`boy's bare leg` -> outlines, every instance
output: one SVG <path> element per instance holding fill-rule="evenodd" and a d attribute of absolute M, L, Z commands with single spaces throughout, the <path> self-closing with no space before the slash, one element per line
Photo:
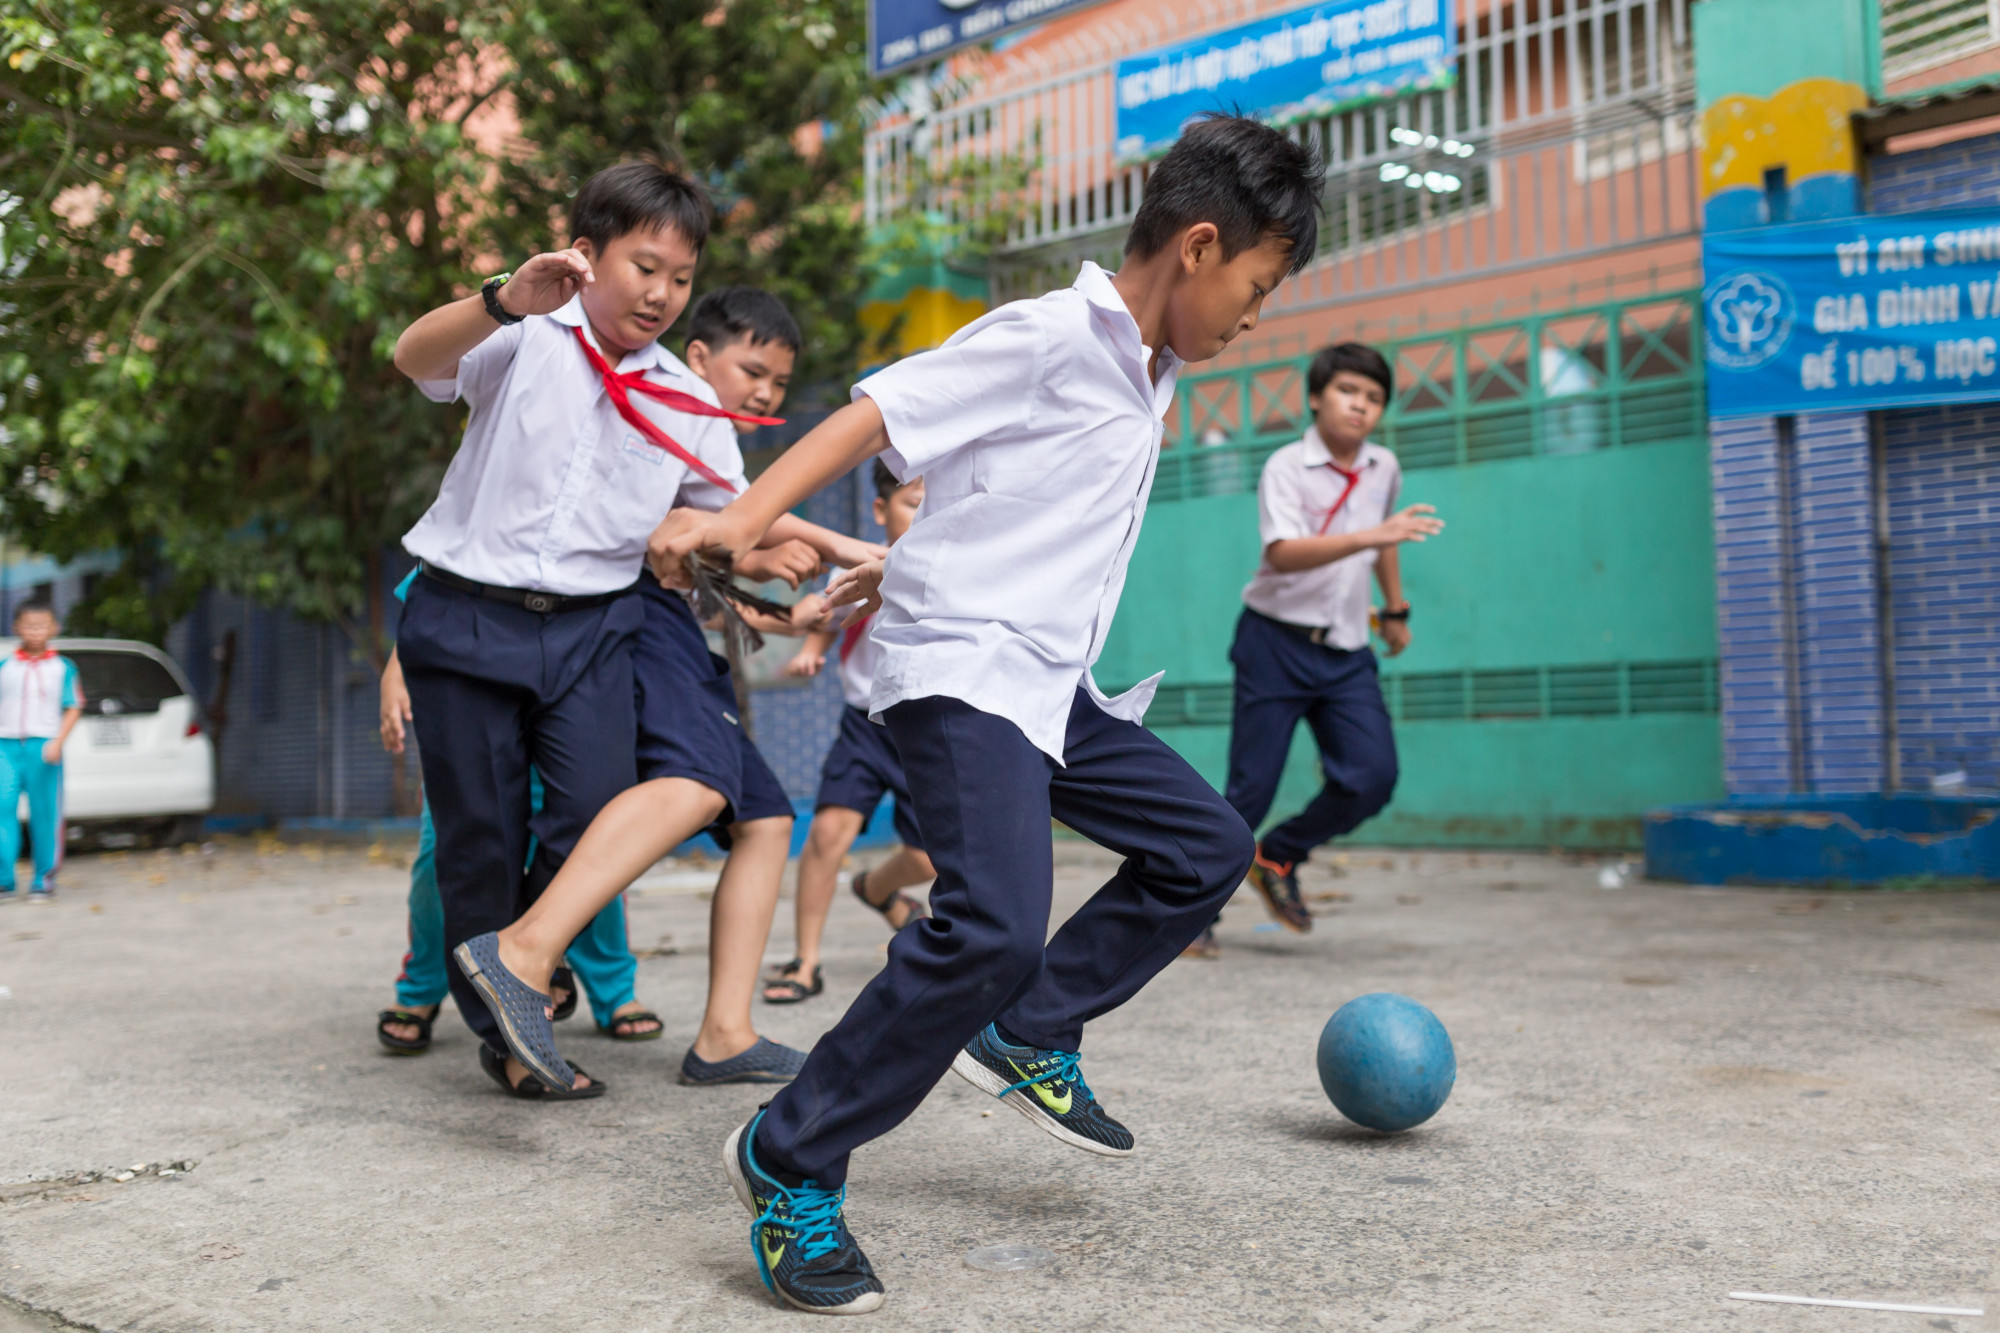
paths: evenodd
<path fill-rule="evenodd" d="M 865 893 L 870 903 L 881 904 L 899 890 L 936 879 L 936 872 L 929 858 L 924 852 L 900 845 L 894 854 L 866 872 Z M 909 909 L 898 907 L 892 910 L 892 926 L 898 930 L 908 919 Z"/>
<path fill-rule="evenodd" d="M 797 979 L 807 985 L 820 962 L 821 937 L 836 889 L 838 872 L 863 824 L 859 811 L 828 804 L 815 812 L 798 868 L 795 910 L 796 926 L 795 952 L 801 964 Z"/>
<path fill-rule="evenodd" d="M 775 816 L 731 825 L 732 846 L 711 904 L 708 995 L 703 1021 L 692 1050 L 701 1061 L 720 1062 L 746 1051 L 758 1040 L 750 1016 L 760 965 L 774 917 L 791 838 L 792 818 Z"/>
<path fill-rule="evenodd" d="M 600 811 L 545 891 L 522 917 L 497 935 L 500 960 L 521 982 L 547 993 L 551 976 L 571 942 L 616 895 L 669 851 L 713 822 L 727 803 L 721 795 L 705 785 L 683 778 L 663 778 L 637 784 L 618 795 Z M 517 1082 L 527 1071 L 510 1057 L 506 1064 L 510 1081 Z"/>

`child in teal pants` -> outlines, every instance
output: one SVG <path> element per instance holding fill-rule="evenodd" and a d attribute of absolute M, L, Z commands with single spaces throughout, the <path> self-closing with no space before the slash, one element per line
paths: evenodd
<path fill-rule="evenodd" d="M 401 1009 L 423 1009 L 441 1004 L 448 991 L 442 910 L 434 869 L 435 835 L 427 802 L 422 813 L 418 854 L 412 866 L 408 903 L 410 947 L 396 982 L 396 1002 Z M 611 901 L 569 948 L 566 958 L 588 1002 L 598 1028 L 611 1030 L 618 1009 L 635 1001 L 636 960 L 629 947 L 622 895 Z M 538 807 L 541 783 L 533 778 L 532 791 Z"/>
<path fill-rule="evenodd" d="M 50 604 L 31 600 L 17 609 L 14 628 L 21 646 L 0 664 L 0 864 L 5 864 L 0 898 L 15 894 L 15 869 L 21 849 L 17 812 L 23 793 L 27 796 L 34 861 L 30 901 L 47 901 L 64 847 L 62 811 L 62 750 L 82 711 L 83 699 L 74 662 L 48 647 L 61 628 Z"/>

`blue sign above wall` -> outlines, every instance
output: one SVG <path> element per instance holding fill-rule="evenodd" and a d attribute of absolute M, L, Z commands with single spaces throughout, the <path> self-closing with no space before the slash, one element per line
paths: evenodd
<path fill-rule="evenodd" d="M 1097 0 L 868 0 L 869 72 L 878 75 L 934 61 L 958 49 L 1101 2 Z"/>
<path fill-rule="evenodd" d="M 1116 72 L 1116 152 L 1121 160 L 1143 159 L 1167 150 L 1191 118 L 1210 110 L 1238 111 L 1280 124 L 1412 90 L 1448 85 L 1454 76 L 1457 51 L 1452 0 L 1333 0 L 1218 32 L 1119 63 Z"/>
<path fill-rule="evenodd" d="M 2000 399 L 2000 209 L 1974 212 L 1874 215 L 1703 234 L 1705 336 L 1710 414 L 1718 417 L 1875 408 Z"/>

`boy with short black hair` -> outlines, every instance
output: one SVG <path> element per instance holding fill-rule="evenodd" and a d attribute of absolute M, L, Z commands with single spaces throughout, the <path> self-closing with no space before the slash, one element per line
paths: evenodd
<path fill-rule="evenodd" d="M 52 604 L 34 599 L 18 606 L 13 626 L 20 645 L 0 666 L 0 865 L 4 865 L 5 886 L 0 888 L 0 902 L 16 896 L 15 870 L 20 851 L 20 823 L 15 813 L 25 792 L 28 803 L 34 867 L 28 901 L 45 903 L 53 896 L 55 875 L 61 863 L 65 839 L 62 812 L 62 751 L 81 714 L 84 700 L 75 663 L 49 646 L 61 628 Z"/>
<path fill-rule="evenodd" d="M 632 655 L 647 618 L 640 569 L 648 537 L 677 503 L 719 507 L 745 486 L 740 452 L 713 390 L 657 341 L 685 307 L 709 223 L 706 200 L 690 179 L 655 163 L 633 160 L 598 172 L 582 185 L 571 208 L 571 245 L 486 282 L 479 293 L 422 315 L 398 339 L 394 361 L 433 400 L 469 404 L 466 434 L 432 505 L 403 541 L 422 564 L 397 635 L 437 837 L 437 866 L 447 948 L 507 926 L 550 883 L 604 807 L 634 785 L 637 730 Z M 644 819 L 693 832 L 714 819 L 728 802 L 695 783 L 648 785 Z M 516 1088 L 524 1074 L 463 960 L 451 980 L 461 1012 Z M 789 557 L 776 550 L 743 562 L 755 578 L 782 572 Z M 563 1080 L 556 1096 L 597 1095 L 588 1077 Z M 530 815 L 529 764 L 545 782 L 544 806 Z M 514 997 L 546 1020 L 549 996 Z M 765 538 L 775 546 L 801 535 L 780 523 Z M 524 875 L 530 837 L 536 857 Z"/>
<path fill-rule="evenodd" d="M 816 676 L 830 651 L 834 653 L 844 698 L 839 731 L 823 762 L 814 816 L 797 871 L 795 954 L 763 987 L 768 1003 L 797 1003 L 822 993 L 820 942 L 843 861 L 885 795 L 893 800 L 893 822 L 902 846 L 870 870 L 856 873 L 849 884 L 854 894 L 896 930 L 929 913 L 925 902 L 902 891 L 936 877 L 916 824 L 904 770 L 886 728 L 871 723 L 867 709 L 881 649 L 868 632 L 873 617 L 853 614 L 824 630 L 815 630 L 787 666 L 788 675 Z M 872 466 L 876 495 L 872 511 L 891 548 L 906 533 L 920 511 L 925 489 L 921 477 L 901 482 L 879 457 Z"/>
<path fill-rule="evenodd" d="M 931 917 L 895 935 L 886 966 L 812 1052 L 798 1078 L 726 1143 L 725 1169 L 753 1221 L 753 1252 L 767 1284 L 792 1306 L 828 1314 L 876 1309 L 884 1289 L 843 1221 L 847 1155 L 904 1120 L 948 1068 L 1006 1100 L 1058 1140 L 1107 1156 L 1130 1153 L 1134 1137 L 1099 1106 L 1078 1068 L 1083 1025 L 1128 1000 L 1198 933 L 1240 881 L 1254 850 L 1244 821 L 1171 749 L 1139 724 L 1159 677 L 1111 700 L 1089 675 L 1109 631 L 1140 526 L 1179 366 L 1212 357 L 1256 324 L 1264 298 L 1313 255 L 1324 176 L 1308 148 L 1247 117 L 1198 120 L 1154 168 L 1116 276 L 1086 262 L 1072 288 L 1004 306 L 959 331 L 940 349 L 903 360 L 856 385 L 855 400 L 799 441 L 721 514 L 677 514 L 650 545 L 654 573 L 671 579 L 695 550 L 746 551 L 775 518 L 837 476 L 880 453 L 900 479 L 925 478 L 924 511 L 889 556 L 836 580 L 828 599 L 880 605 L 870 632 L 882 655 L 868 707 L 893 736 L 937 877 Z M 1127 856 L 1117 874 L 1049 939 L 1052 888 L 1051 818 Z"/>
<path fill-rule="evenodd" d="M 1264 559 L 1248 587 L 1230 659 L 1236 667 L 1227 800 L 1253 829 L 1262 822 L 1274 798 L 1294 730 L 1302 718 L 1310 725 L 1320 750 L 1326 785 L 1305 810 L 1263 836 L 1249 876 L 1275 919 L 1294 932 L 1310 931 L 1312 919 L 1300 893 L 1295 871 L 1314 847 L 1357 826 L 1387 804 L 1397 777 L 1396 753 L 1370 641 L 1370 569 L 1381 586 L 1380 633 L 1392 657 L 1408 646 L 1410 608 L 1402 593 L 1398 547 L 1404 541 L 1421 542 L 1444 527 L 1425 503 L 1394 512 L 1402 481 L 1396 455 L 1369 440 L 1393 395 L 1393 370 L 1376 349 L 1351 342 L 1324 348 L 1310 364 L 1307 387 L 1313 422 L 1302 439 L 1276 450 L 1264 467 L 1258 492 Z M 1213 957 L 1213 932 L 1205 932 L 1192 951 Z"/>

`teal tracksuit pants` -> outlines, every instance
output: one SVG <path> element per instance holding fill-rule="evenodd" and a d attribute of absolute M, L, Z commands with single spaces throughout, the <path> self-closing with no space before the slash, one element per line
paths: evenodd
<path fill-rule="evenodd" d="M 396 984 L 398 1004 L 406 1009 L 440 1004 L 448 993 L 447 955 L 444 945 L 444 920 L 435 871 L 436 838 L 427 803 L 422 813 L 418 854 L 412 866 L 408 905 L 410 946 Z M 567 960 L 590 1004 L 597 1026 L 609 1027 L 618 1008 L 635 1000 L 636 960 L 629 947 L 622 894 L 606 906 L 568 949 Z"/>
<path fill-rule="evenodd" d="M 64 839 L 62 812 L 62 765 L 45 763 L 41 754 L 47 738 L 0 739 L 0 864 L 4 864 L 5 891 L 15 891 L 14 873 L 20 854 L 20 827 L 15 814 L 24 791 L 27 795 L 34 864 L 32 892 L 45 892 L 60 864 Z"/>

